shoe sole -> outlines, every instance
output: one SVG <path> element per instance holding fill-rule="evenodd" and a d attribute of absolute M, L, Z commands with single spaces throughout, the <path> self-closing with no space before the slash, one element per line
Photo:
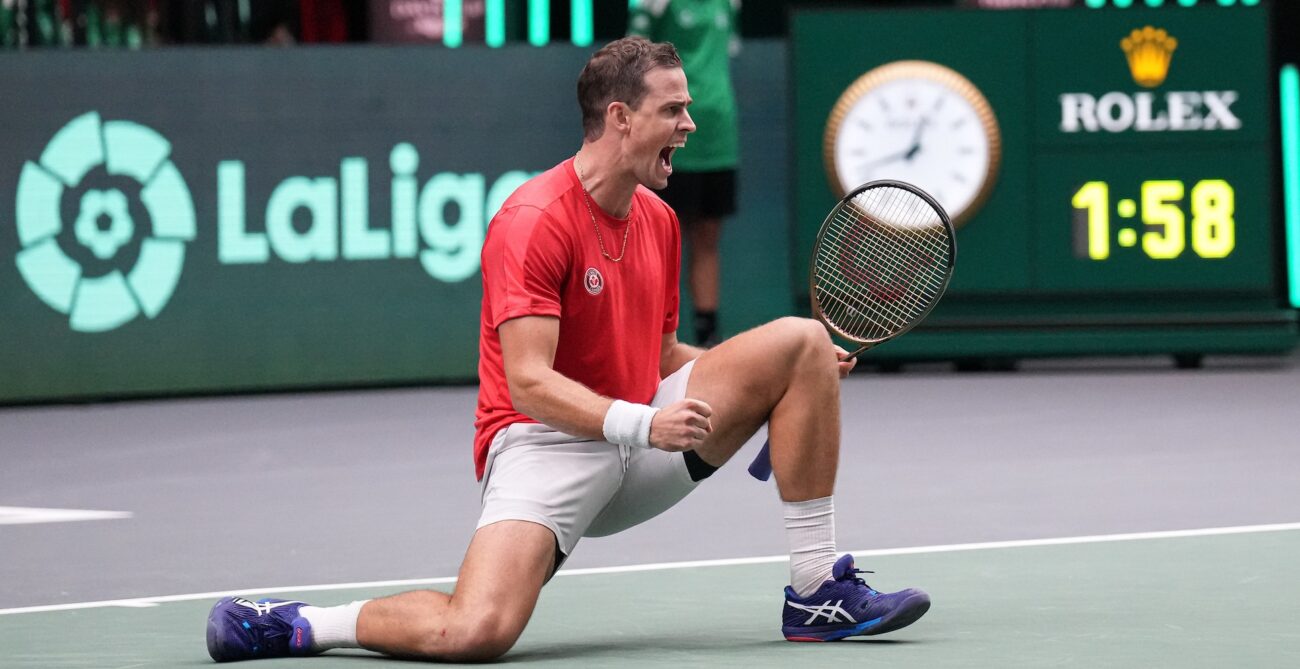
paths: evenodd
<path fill-rule="evenodd" d="M 836 641 L 853 636 L 867 636 L 883 634 L 903 628 L 917 621 L 929 610 L 931 604 L 928 594 L 919 592 L 904 600 L 899 607 L 886 616 L 854 626 L 831 631 L 786 635 L 786 640 L 794 642 L 825 642 Z"/>
<path fill-rule="evenodd" d="M 868 629 L 860 634 L 864 635 L 877 635 L 897 630 L 907 626 L 917 621 L 929 610 L 931 603 L 928 594 L 921 592 L 908 597 L 893 613 L 882 618 L 879 624 Z"/>

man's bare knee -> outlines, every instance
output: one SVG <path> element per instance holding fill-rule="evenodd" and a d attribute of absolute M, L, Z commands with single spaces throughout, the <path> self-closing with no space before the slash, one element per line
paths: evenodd
<path fill-rule="evenodd" d="M 519 634 L 501 630 L 479 629 L 470 632 L 456 653 L 450 659 L 462 661 L 484 661 L 497 659 L 506 654 L 514 645 L 518 639 Z"/>
<path fill-rule="evenodd" d="M 832 362 L 834 357 L 827 357 L 833 345 L 829 334 L 822 323 L 813 319 L 797 317 L 784 317 L 775 321 L 782 333 L 799 353 L 810 357 L 825 358 Z"/>
<path fill-rule="evenodd" d="M 820 327 L 819 323 L 812 319 L 794 316 L 785 316 L 772 321 L 771 325 L 782 339 L 798 341 L 811 336 L 812 332 L 811 326 L 816 325 Z"/>
<path fill-rule="evenodd" d="M 511 649 L 522 633 L 523 626 L 493 610 L 481 614 L 459 617 L 455 624 L 439 630 L 434 630 L 428 640 L 426 657 L 430 659 L 462 661 L 484 661 L 499 658 Z"/>

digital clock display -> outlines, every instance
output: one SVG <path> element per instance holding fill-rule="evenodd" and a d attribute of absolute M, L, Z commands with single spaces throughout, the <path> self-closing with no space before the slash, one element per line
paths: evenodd
<path fill-rule="evenodd" d="M 1138 198 L 1111 199 L 1112 186 L 1107 181 L 1089 181 L 1076 190 L 1071 200 L 1074 213 L 1074 250 L 1077 257 L 1100 261 L 1108 261 L 1116 244 L 1120 249 L 1136 248 L 1153 260 L 1174 260 L 1188 251 L 1203 259 L 1220 259 L 1228 257 L 1236 247 L 1235 192 L 1231 184 L 1221 179 L 1203 179 L 1189 187 L 1179 180 L 1150 180 L 1141 183 Z"/>
<path fill-rule="evenodd" d="M 1073 147 L 1045 154 L 1050 158 L 1041 164 L 1035 220 L 1036 279 L 1041 287 L 1055 291 L 1188 292 L 1232 293 L 1274 284 L 1274 276 L 1271 184 L 1257 163 L 1267 159 L 1263 151 L 1224 144 L 1219 149 L 1158 147 L 1143 151 L 1122 149 L 1084 151 Z"/>

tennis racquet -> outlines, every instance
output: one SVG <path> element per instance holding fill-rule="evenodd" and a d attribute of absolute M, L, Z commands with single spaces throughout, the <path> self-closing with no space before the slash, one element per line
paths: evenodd
<path fill-rule="evenodd" d="M 840 199 L 822 224 L 813 247 L 810 277 L 811 306 L 814 314 L 833 334 L 860 345 L 846 360 L 905 333 L 926 318 L 944 293 L 952 276 L 955 258 L 955 232 L 948 215 L 933 197 L 912 185 L 898 181 L 882 180 L 864 184 Z M 761 481 L 771 476 L 770 440 L 749 467 L 750 474 Z"/>

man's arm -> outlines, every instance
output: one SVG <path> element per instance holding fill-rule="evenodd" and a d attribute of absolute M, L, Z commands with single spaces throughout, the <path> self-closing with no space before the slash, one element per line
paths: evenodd
<path fill-rule="evenodd" d="M 559 337 L 559 318 L 544 316 L 526 316 L 505 321 L 498 329 L 501 341 L 505 374 L 511 398 L 516 410 L 556 430 L 577 436 L 594 439 L 603 439 L 603 421 L 612 401 L 554 370 L 553 365 Z"/>
<path fill-rule="evenodd" d="M 666 333 L 662 336 L 660 363 L 660 377 L 665 378 L 679 369 L 688 362 L 698 358 L 705 350 L 679 342 L 674 331 Z"/>
<path fill-rule="evenodd" d="M 604 440 L 606 417 L 614 400 L 607 398 L 554 370 L 553 365 L 559 337 L 559 318 L 546 316 L 526 316 L 506 321 L 499 326 L 505 372 L 512 401 L 516 410 L 558 431 L 586 438 Z M 709 419 L 712 410 L 703 401 L 683 399 L 656 412 L 652 418 L 648 438 L 651 446 L 668 451 L 690 450 L 699 446 L 712 428 Z"/>

